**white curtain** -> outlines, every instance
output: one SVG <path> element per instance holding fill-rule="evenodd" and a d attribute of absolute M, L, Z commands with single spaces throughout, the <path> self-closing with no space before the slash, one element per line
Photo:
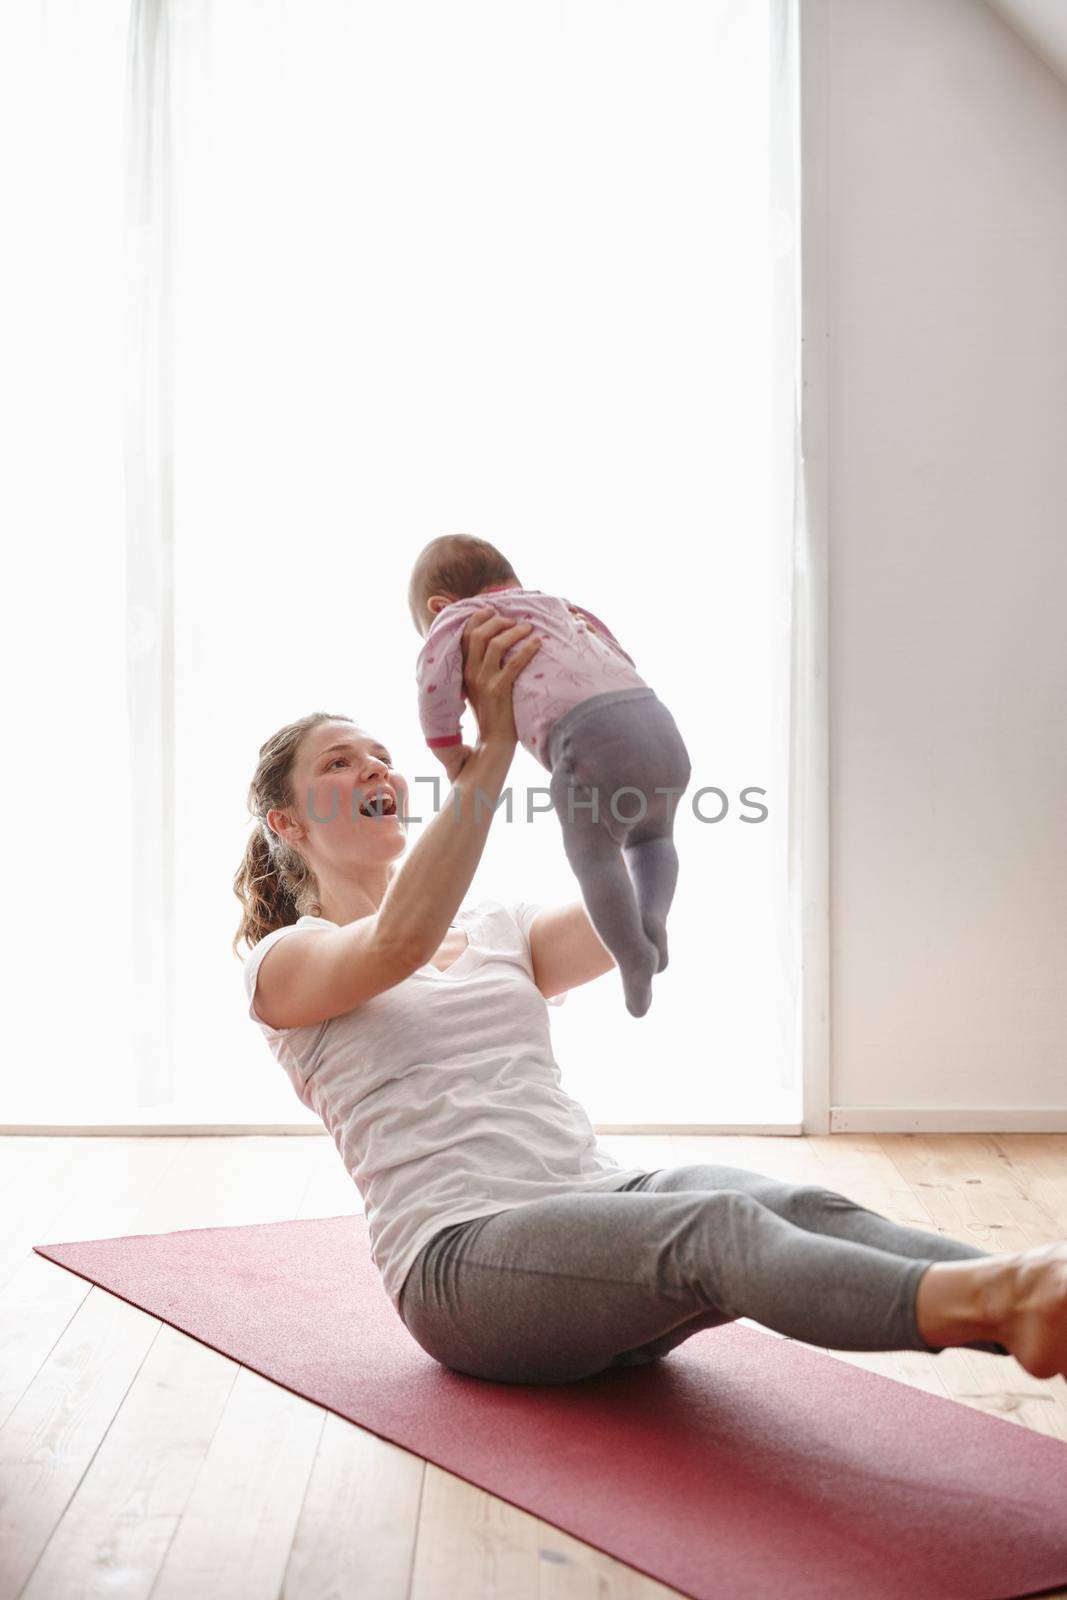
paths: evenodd
<path fill-rule="evenodd" d="M 125 451 L 127 468 L 127 694 L 133 801 L 130 840 L 133 874 L 134 963 L 130 976 L 130 1038 L 138 1105 L 172 1101 L 181 1083 L 175 1065 L 177 798 L 176 743 L 176 627 L 173 415 L 174 381 L 172 325 L 174 296 L 173 170 L 175 134 L 171 95 L 181 85 L 185 64 L 175 49 L 167 0 L 149 0 L 131 7 L 127 53 L 126 222 L 128 318 Z"/>
<path fill-rule="evenodd" d="M 36 735 L 111 728 L 105 805 L 83 791 L 27 853 L 23 893 L 40 901 L 38 935 L 52 959 L 26 977 L 38 1005 L 74 967 L 86 986 L 35 1053 L 42 1066 L 24 1102 L 59 1121 L 87 1103 L 181 1119 L 307 1120 L 245 1011 L 231 940 L 239 910 L 230 885 L 249 830 L 244 800 L 260 743 L 280 725 L 313 710 L 350 714 L 389 742 L 426 818 L 438 767 L 419 737 L 412 690 L 417 645 L 404 600 L 407 571 L 420 545 L 441 531 L 474 531 L 503 547 L 527 585 L 568 595 L 604 617 L 680 722 L 695 772 L 676 827 L 682 869 L 671 924 L 671 960 L 645 1019 L 630 1019 L 615 975 L 575 992 L 551 1016 L 564 1079 L 602 1125 L 799 1120 L 800 943 L 805 572 L 797 484 L 796 0 L 692 0 L 666 8 L 641 0 L 461 0 L 386 8 L 347 0 L 133 0 L 124 30 L 50 7 L 38 65 L 47 76 L 71 26 L 91 59 L 92 94 L 120 101 L 125 142 L 84 150 L 62 102 L 24 114 L 64 146 L 46 159 L 94 167 L 88 196 L 52 218 L 83 258 L 91 234 L 101 261 L 92 286 L 68 256 L 48 289 L 29 284 L 41 331 L 23 350 L 29 371 L 70 280 L 84 292 L 64 355 L 83 387 L 106 365 L 111 408 L 96 414 L 84 395 L 51 445 L 64 465 L 91 435 L 114 471 L 86 500 L 68 479 L 36 510 L 53 580 L 77 546 L 86 578 L 65 612 L 51 703 L 20 707 L 19 751 L 59 752 Z M 562 901 L 578 895 L 550 812 L 525 822 L 527 794 L 548 777 L 520 748 L 512 770 L 513 821 L 499 814 L 469 896 Z M 107 650 L 79 653 L 72 618 L 90 631 L 105 612 Z"/>
<path fill-rule="evenodd" d="M 0 516 L 5 562 L 0 658 L 3 699 L 5 978 L 0 1123 L 65 1116 L 68 1103 L 91 1107 L 131 1105 L 137 1094 L 129 1035 L 134 947 L 130 840 L 133 808 L 127 706 L 123 344 L 126 307 L 124 245 L 125 4 L 118 0 L 28 2 L 0 5 L 0 438 Z"/>

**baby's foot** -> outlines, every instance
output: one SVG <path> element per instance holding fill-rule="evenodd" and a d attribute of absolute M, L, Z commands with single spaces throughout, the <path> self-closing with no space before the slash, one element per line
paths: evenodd
<path fill-rule="evenodd" d="M 651 981 L 658 968 L 659 953 L 656 946 L 646 939 L 644 943 L 645 957 L 642 961 L 629 964 L 628 969 L 621 969 L 627 1010 L 635 1017 L 640 1017 L 647 1013 L 652 999 Z"/>
<path fill-rule="evenodd" d="M 664 922 L 658 922 L 646 915 L 642 920 L 644 931 L 649 940 L 655 945 L 658 953 L 658 964 L 655 970 L 659 973 L 666 969 L 668 962 L 668 952 L 666 928 Z"/>

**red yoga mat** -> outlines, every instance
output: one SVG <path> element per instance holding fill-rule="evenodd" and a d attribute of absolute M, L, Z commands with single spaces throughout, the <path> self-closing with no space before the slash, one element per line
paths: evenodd
<path fill-rule="evenodd" d="M 402 1324 L 371 1260 L 364 1216 L 349 1216 L 34 1246 L 37 1252 L 265 1376 L 697 1600 L 1006 1600 L 1067 1583 L 1067 1444 L 833 1359 L 808 1346 L 734 1323 L 698 1332 L 659 1362 L 562 1385 L 501 1384 L 452 1372 L 425 1353 Z"/>

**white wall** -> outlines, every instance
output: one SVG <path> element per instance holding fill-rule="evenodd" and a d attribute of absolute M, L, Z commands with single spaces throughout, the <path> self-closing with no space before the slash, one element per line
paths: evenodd
<path fill-rule="evenodd" d="M 828 98 L 803 112 L 826 120 L 825 217 L 804 221 L 825 228 L 828 434 L 832 1128 L 1067 1129 L 1067 169 L 1067 88 L 983 0 L 831 0 L 808 14 L 826 28 Z"/>

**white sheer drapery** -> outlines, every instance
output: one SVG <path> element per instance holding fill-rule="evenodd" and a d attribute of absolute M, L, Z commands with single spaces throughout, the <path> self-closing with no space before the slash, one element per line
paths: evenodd
<path fill-rule="evenodd" d="M 97 878 L 77 961 L 111 1029 L 81 1026 L 96 1014 L 79 991 L 69 1040 L 51 1040 L 33 1102 L 58 1116 L 85 1099 L 86 1072 L 107 1103 L 300 1122 L 304 1114 L 245 1014 L 231 941 L 239 910 L 230 885 L 249 830 L 244 801 L 259 744 L 280 725 L 313 709 L 348 714 L 389 741 L 425 817 L 437 768 L 418 735 L 412 691 L 416 638 L 403 599 L 409 562 L 428 537 L 462 527 L 498 542 L 530 586 L 567 593 L 606 618 L 677 718 L 693 755 L 693 790 L 724 790 L 730 811 L 718 824 L 679 812 L 681 872 L 671 927 L 671 960 L 646 1019 L 630 1019 L 611 974 L 552 1014 L 567 1083 L 603 1124 L 797 1120 L 799 1085 L 806 575 L 798 460 L 796 0 L 698 0 L 666 8 L 630 0 L 564 0 L 556 8 L 477 0 L 390 9 L 342 0 L 132 0 L 122 82 L 101 36 L 88 47 L 125 116 L 125 276 L 99 293 L 125 319 L 127 367 L 108 374 L 127 416 L 69 416 L 60 452 L 94 429 L 125 468 L 124 518 L 101 492 L 82 512 L 93 553 L 80 599 L 111 609 L 110 674 L 67 651 L 56 676 L 112 727 L 110 863 L 125 852 L 127 880 Z M 550 813 L 525 823 L 525 795 L 548 777 L 520 748 L 512 772 L 514 822 L 498 817 L 470 895 L 553 902 L 577 894 Z M 54 844 L 35 858 L 53 941 L 64 880 Z M 54 227 L 107 232 L 92 205 Z M 98 316 L 83 306 L 78 350 L 101 338 Z M 54 695 L 48 726 L 81 721 Z M 42 534 L 65 521 L 59 502 L 42 509 Z M 42 329 L 53 302 L 36 297 Z"/>
<path fill-rule="evenodd" d="M 125 314 L 123 166 L 127 5 L 121 0 L 0 6 L 0 199 L 4 236 L 0 262 L 0 515 L 5 561 L 0 635 L 5 807 L 3 878 L 6 965 L 0 1123 L 64 1115 L 68 1105 L 130 1105 L 137 1096 L 128 1031 L 133 967 L 131 817 L 133 805 L 127 720 L 123 326 Z"/>
<path fill-rule="evenodd" d="M 178 1087 L 175 1076 L 176 751 L 175 747 L 176 625 L 174 566 L 173 352 L 172 347 L 173 286 L 172 95 L 181 60 L 175 60 L 167 0 L 145 0 L 131 7 L 128 43 L 126 236 L 128 273 L 126 460 L 127 468 L 127 694 L 133 799 L 130 842 L 133 867 L 133 923 L 136 929 L 130 1010 L 132 1056 L 140 1105 L 173 1099 Z"/>

